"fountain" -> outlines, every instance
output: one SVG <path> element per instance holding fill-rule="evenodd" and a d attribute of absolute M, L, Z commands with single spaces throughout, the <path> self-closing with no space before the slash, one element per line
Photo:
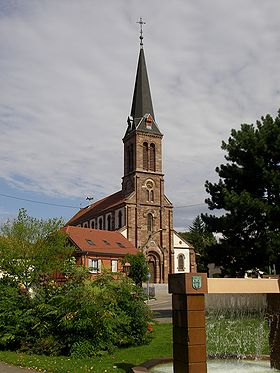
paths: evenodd
<path fill-rule="evenodd" d="M 173 337 L 173 365 L 158 365 L 154 370 L 155 373 L 163 373 L 172 372 L 172 366 L 174 373 L 205 373 L 209 372 L 222 373 L 237 373 L 247 372 L 272 373 L 280 370 L 280 279 L 253 279 L 215 278 L 207 279 L 206 274 L 200 273 L 182 273 L 169 275 L 169 292 L 172 293 Z M 214 294 L 266 294 L 267 304 L 266 316 L 269 322 L 269 335 L 270 361 L 254 360 L 249 361 L 240 359 L 234 361 L 226 359 L 218 361 L 214 360 L 207 362 L 206 345 L 205 308 L 205 293 Z M 154 365 L 155 361 L 148 362 L 143 366 L 133 368 L 134 373 L 143 372 Z M 223 357 L 228 357 L 228 352 L 226 352 Z M 244 357 L 237 354 L 235 357 Z M 262 325 L 259 332 L 262 333 Z"/>
<path fill-rule="evenodd" d="M 246 294 L 257 293 L 268 294 L 267 298 L 268 304 L 268 313 L 270 328 L 270 335 L 269 340 L 271 353 L 270 358 L 272 368 L 280 369 L 280 334 L 279 311 L 280 307 L 279 284 L 279 279 L 207 279 L 206 274 L 198 274 L 191 273 L 187 274 L 173 274 L 169 275 L 169 291 L 172 295 L 173 321 L 173 361 L 174 373 L 207 373 L 206 352 L 205 304 L 205 293 L 217 293 L 222 294 L 229 293 Z M 229 368 L 222 367 L 224 372 Z"/>

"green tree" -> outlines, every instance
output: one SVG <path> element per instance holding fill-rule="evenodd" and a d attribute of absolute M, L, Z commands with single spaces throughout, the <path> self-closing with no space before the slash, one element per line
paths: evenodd
<path fill-rule="evenodd" d="M 28 291 L 32 287 L 41 285 L 51 277 L 54 273 L 62 270 L 65 264 L 65 260 L 70 258 L 73 253 L 73 248 L 67 244 L 67 236 L 59 230 L 63 223 L 61 219 L 50 219 L 46 220 L 34 218 L 28 215 L 25 209 L 20 209 L 17 219 L 9 220 L 0 227 L 0 271 L 14 279 L 18 284 L 22 284 Z"/>
<path fill-rule="evenodd" d="M 119 347 L 147 343 L 151 337 L 149 326 L 152 314 L 149 308 L 144 302 L 143 292 L 131 279 L 121 273 L 115 274 L 105 272 L 94 280 L 88 280 L 88 270 L 82 266 L 78 267 L 72 257 L 73 247 L 69 246 L 67 236 L 61 233 L 59 229 L 63 222 L 59 219 L 39 220 L 28 216 L 25 210 L 20 210 L 17 218 L 4 224 L 1 228 L 0 245 L 0 271 L 4 274 L 0 278 L 0 349 L 27 351 L 30 353 L 52 355 L 70 355 L 77 358 L 90 356 Z M 65 275 L 63 283 L 58 283 L 53 276 L 55 272 Z M 33 289 L 32 296 L 26 296 L 27 290 Z M 20 290 L 24 284 L 24 291 Z"/>
<path fill-rule="evenodd" d="M 206 180 L 206 191 L 212 196 L 206 200 L 210 210 L 221 209 L 221 216 L 216 216 L 207 214 L 202 217 L 208 228 L 213 232 L 221 232 L 223 237 L 213 250 L 209 252 L 216 264 L 220 264 L 232 275 L 243 274 L 245 270 L 256 267 L 265 270 L 275 263 L 279 272 L 280 258 L 280 145 L 280 109 L 275 119 L 268 115 L 264 117 L 254 125 L 242 124 L 240 130 L 232 130 L 228 142 L 222 142 L 222 149 L 227 152 L 225 158 L 228 162 L 215 169 L 220 178 L 216 184 Z"/>
<path fill-rule="evenodd" d="M 216 243 L 215 239 L 212 232 L 209 232 L 207 228 L 200 215 L 198 215 L 194 220 L 190 226 L 189 231 L 180 233 L 181 237 L 193 245 L 196 254 L 197 270 L 203 272 L 207 271 L 207 265 L 209 262 L 208 254 L 208 250 L 210 246 Z"/>
<path fill-rule="evenodd" d="M 125 262 L 131 263 L 130 264 L 129 276 L 135 283 L 135 284 L 141 287 L 143 282 L 147 281 L 149 270 L 145 256 L 143 253 L 139 253 L 135 255 L 131 254 L 128 254 L 125 258 Z"/>

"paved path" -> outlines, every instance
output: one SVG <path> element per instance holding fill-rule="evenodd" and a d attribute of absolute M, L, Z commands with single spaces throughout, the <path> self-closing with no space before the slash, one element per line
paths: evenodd
<path fill-rule="evenodd" d="M 163 323 L 171 323 L 172 321 L 172 298 L 170 294 L 160 293 L 156 295 L 156 299 L 152 299 L 147 302 L 150 307 L 154 313 L 155 314 L 155 318 L 158 322 Z"/>
<path fill-rule="evenodd" d="M 0 373 L 28 373 L 35 372 L 35 371 L 30 369 L 17 367 L 12 365 L 1 362 L 0 363 Z"/>

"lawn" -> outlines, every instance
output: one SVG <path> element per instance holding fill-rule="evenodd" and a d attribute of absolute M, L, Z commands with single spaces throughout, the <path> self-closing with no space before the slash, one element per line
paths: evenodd
<path fill-rule="evenodd" d="M 72 359 L 65 357 L 53 357 L 30 355 L 19 353 L 3 351 L 0 351 L 0 360 L 5 362 L 24 367 L 27 367 L 47 372 L 58 373 L 69 373 L 100 372 L 111 373 L 109 372 L 121 373 L 128 372 L 130 368 L 150 359 L 157 357 L 165 357 L 172 356 L 172 324 L 160 324 L 154 326 L 154 337 L 150 344 L 141 346 L 116 350 L 115 353 L 109 354 L 104 354 L 103 356 L 89 359 Z"/>
<path fill-rule="evenodd" d="M 46 372 L 59 373 L 68 373 L 101 372 L 105 373 L 116 372 L 123 373 L 129 371 L 131 367 L 135 366 L 149 359 L 172 356 L 172 324 L 159 324 L 154 326 L 154 337 L 149 345 L 120 349 L 111 354 L 105 354 L 99 357 L 86 359 L 73 359 L 65 357 L 53 357 L 30 355 L 12 352 L 0 351 L 0 360 L 16 365 L 27 367 Z M 240 318 L 232 318 L 207 316 L 207 349 L 209 354 L 225 354 L 229 355 L 233 354 L 240 355 L 269 354 L 268 343 L 268 324 L 266 320 L 257 316 L 248 316 Z"/>

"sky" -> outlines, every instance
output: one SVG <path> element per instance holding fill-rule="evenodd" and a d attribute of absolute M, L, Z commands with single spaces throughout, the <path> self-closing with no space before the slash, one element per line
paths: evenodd
<path fill-rule="evenodd" d="M 174 205 L 174 225 L 177 230 L 187 230 L 198 214 L 207 212 L 205 180 L 217 181 L 216 167 L 225 162 L 221 142 L 228 139 L 232 128 L 239 129 L 242 123 L 252 123 L 268 113 L 275 117 L 280 106 L 280 0 L 117 0 L 0 0 L 0 222 L 15 218 L 20 208 L 26 208 L 29 215 L 39 218 L 63 217 L 66 221 L 81 208 L 89 204 L 85 197 L 93 197 L 93 202 L 119 190 L 123 173 L 123 138 L 130 112 L 139 50 L 139 17 L 144 19 L 144 48 L 156 121 L 163 134 L 163 164 L 165 176 L 165 193 Z"/>

